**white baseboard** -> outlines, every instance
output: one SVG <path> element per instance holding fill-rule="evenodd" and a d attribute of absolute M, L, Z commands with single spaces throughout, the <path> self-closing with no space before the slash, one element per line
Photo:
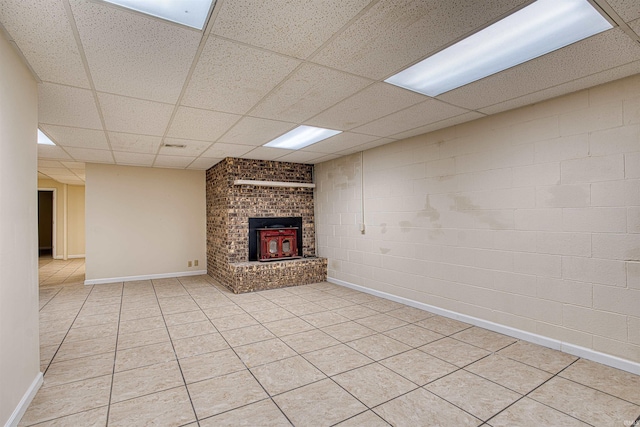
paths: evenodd
<path fill-rule="evenodd" d="M 79 254 L 75 255 L 68 255 L 68 259 L 74 259 L 85 258 L 85 254 Z"/>
<path fill-rule="evenodd" d="M 177 272 L 146 275 L 132 276 L 98 279 L 89 279 L 84 281 L 84 285 L 92 285 L 113 283 L 122 282 L 144 280 L 179 277 L 185 276 L 206 275 L 208 271 L 204 270 L 194 270 L 196 271 Z"/>
<path fill-rule="evenodd" d="M 4 427 L 17 427 L 20 421 L 27 409 L 30 404 L 43 383 L 43 376 L 42 372 L 38 372 L 37 376 L 32 383 L 7 421 Z"/>
<path fill-rule="evenodd" d="M 622 370 L 635 374 L 640 376 L 640 363 L 634 362 L 611 355 L 532 333 L 459 313 L 391 294 L 357 285 L 334 278 L 327 278 L 328 282 L 370 294 L 443 316 L 467 323 L 509 336 L 557 350 Z"/>

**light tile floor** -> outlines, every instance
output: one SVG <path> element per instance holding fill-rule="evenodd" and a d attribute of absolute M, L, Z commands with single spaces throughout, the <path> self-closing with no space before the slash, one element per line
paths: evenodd
<path fill-rule="evenodd" d="M 628 373 L 353 290 L 325 283 L 238 295 L 234 295 L 205 276 L 88 286 L 82 284 L 41 286 L 41 364 L 45 382 L 19 425 L 78 426 L 291 426 L 541 426 L 630 426 L 640 415 L 640 377 Z"/>
<path fill-rule="evenodd" d="M 66 283 L 66 284 L 83 282 L 85 278 L 85 259 L 83 258 L 64 260 L 58 260 L 51 257 L 44 256 L 39 258 L 39 282 L 41 286 L 56 285 Z"/>

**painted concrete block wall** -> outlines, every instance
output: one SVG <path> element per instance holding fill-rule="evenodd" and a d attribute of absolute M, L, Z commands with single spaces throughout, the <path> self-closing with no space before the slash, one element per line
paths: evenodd
<path fill-rule="evenodd" d="M 640 76 L 633 77 L 508 112 L 393 143 L 316 166 L 316 212 L 319 255 L 329 258 L 329 277 L 555 339 L 640 363 Z M 363 193 L 366 234 L 360 233 Z"/>
<path fill-rule="evenodd" d="M 0 249 L 0 425 L 16 425 L 43 380 L 40 371 L 39 344 L 38 250 L 37 213 L 37 86 L 35 79 L 4 37 L 0 34 Z"/>

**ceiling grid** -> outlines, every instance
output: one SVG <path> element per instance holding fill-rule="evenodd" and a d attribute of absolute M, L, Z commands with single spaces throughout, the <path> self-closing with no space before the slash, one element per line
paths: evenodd
<path fill-rule="evenodd" d="M 640 73 L 640 11 L 635 0 L 592 0 L 616 25 L 612 29 L 533 60 L 431 98 L 385 83 L 384 79 L 531 3 L 527 0 L 371 0 L 307 2 L 244 0 L 217 0 L 202 31 L 132 11 L 97 0 L 0 0 L 0 26 L 39 80 L 39 126 L 58 146 L 39 146 L 39 174 L 70 184 L 83 184 L 85 162 L 206 170 L 227 156 L 308 163 L 316 163 L 534 103 Z M 300 125 L 319 126 L 343 132 L 300 150 L 263 147 L 266 143 Z M 182 149 L 164 144 L 185 145 Z"/>

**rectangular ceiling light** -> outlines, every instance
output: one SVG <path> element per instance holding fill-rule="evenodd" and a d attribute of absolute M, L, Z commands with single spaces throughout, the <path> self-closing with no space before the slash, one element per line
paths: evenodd
<path fill-rule="evenodd" d="M 341 131 L 302 125 L 263 145 L 269 147 L 297 150 L 331 137 L 340 133 Z"/>
<path fill-rule="evenodd" d="M 538 0 L 528 6 L 412 66 L 385 80 L 386 82 L 433 97 L 538 57 L 613 27 L 587 0 Z"/>
<path fill-rule="evenodd" d="M 197 29 L 202 30 L 206 22 L 213 0 L 110 0 L 103 0 L 103 1 L 117 5 L 149 15 Z"/>
<path fill-rule="evenodd" d="M 39 129 L 38 128 L 37 135 L 37 143 L 43 145 L 50 145 L 55 146 L 56 144 Z"/>

